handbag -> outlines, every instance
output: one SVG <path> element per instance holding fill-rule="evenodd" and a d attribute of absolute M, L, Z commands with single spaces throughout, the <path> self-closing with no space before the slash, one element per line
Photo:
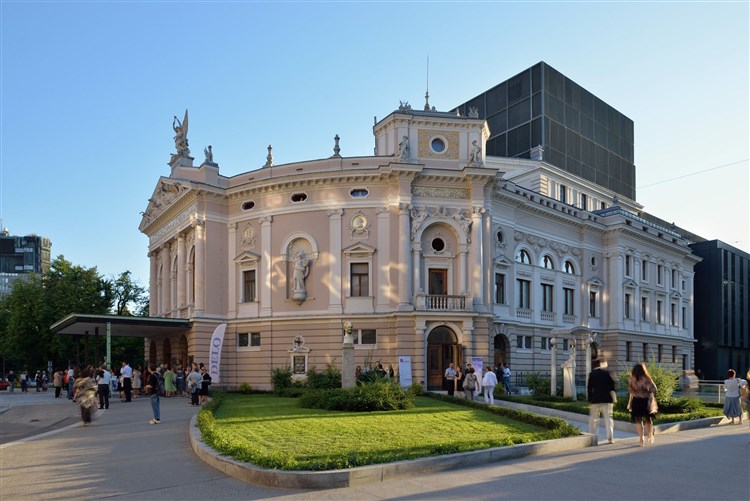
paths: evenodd
<path fill-rule="evenodd" d="M 648 413 L 652 415 L 657 414 L 658 410 L 658 405 L 654 395 L 650 393 L 648 401 Z"/>

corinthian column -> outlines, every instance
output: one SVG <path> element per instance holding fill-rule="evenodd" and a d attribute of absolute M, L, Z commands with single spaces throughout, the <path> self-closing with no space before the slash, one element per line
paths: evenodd
<path fill-rule="evenodd" d="M 150 272 L 149 295 L 149 316 L 158 316 L 158 279 L 157 275 L 158 271 L 158 264 L 156 252 L 152 251 L 148 253 L 148 255 L 150 262 Z"/>
<path fill-rule="evenodd" d="M 195 275 L 194 279 L 195 285 L 195 309 L 194 314 L 197 318 L 205 316 L 205 227 L 205 221 L 197 220 L 195 223 Z"/>
<path fill-rule="evenodd" d="M 484 304 L 483 270 L 484 256 L 482 243 L 484 234 L 483 221 L 483 215 L 486 210 L 482 207 L 473 207 L 471 217 L 472 221 L 471 232 L 471 247 L 472 261 L 478 265 L 471 268 L 470 282 L 470 289 L 474 299 L 474 303 L 475 307 L 479 307 Z"/>
<path fill-rule="evenodd" d="M 407 204 L 399 204 L 399 241 L 398 245 L 399 251 L 399 300 L 398 311 L 412 311 L 413 307 L 411 303 L 412 294 L 409 273 L 411 266 L 410 243 L 410 206 Z"/>

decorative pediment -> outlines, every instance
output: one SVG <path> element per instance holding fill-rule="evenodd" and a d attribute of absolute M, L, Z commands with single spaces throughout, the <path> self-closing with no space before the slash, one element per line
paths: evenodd
<path fill-rule="evenodd" d="M 235 263 L 241 266 L 253 266 L 257 264 L 260 260 L 260 255 L 254 253 L 249 251 L 245 251 L 234 258 Z"/>
<path fill-rule="evenodd" d="M 509 267 L 513 265 L 513 262 L 507 259 L 508 258 L 504 255 L 499 255 L 494 258 L 494 263 L 495 267 L 502 268 L 504 269 Z"/>
<path fill-rule="evenodd" d="M 605 285 L 604 284 L 598 277 L 594 276 L 594 277 L 589 278 L 586 283 L 591 288 L 601 288 Z"/>
<path fill-rule="evenodd" d="M 629 279 L 624 281 L 623 286 L 625 288 L 631 289 L 635 289 L 637 286 L 637 284 L 632 280 Z"/>
<path fill-rule="evenodd" d="M 370 256 L 376 252 L 375 248 L 366 244 L 359 242 L 356 243 L 343 249 L 342 248 L 342 253 L 349 256 L 358 255 L 366 255 Z"/>
<path fill-rule="evenodd" d="M 677 291 L 673 291 L 670 296 L 671 298 L 676 299 L 684 299 L 684 298 L 683 294 Z"/>
<path fill-rule="evenodd" d="M 140 228 L 143 229 L 171 206 L 178 199 L 186 192 L 190 190 L 189 186 L 183 183 L 176 181 L 169 182 L 162 178 L 157 185 L 149 201 L 146 211 L 142 212 L 143 216 Z"/>

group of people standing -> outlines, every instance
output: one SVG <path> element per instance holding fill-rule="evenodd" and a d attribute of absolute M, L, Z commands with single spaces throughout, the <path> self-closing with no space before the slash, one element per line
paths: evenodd
<path fill-rule="evenodd" d="M 506 395 L 511 393 L 510 383 L 511 375 L 510 368 L 501 364 L 493 370 L 489 367 L 484 367 L 484 374 L 476 374 L 476 370 L 471 363 L 467 363 L 463 371 L 460 366 L 454 367 L 454 363 L 450 363 L 449 367 L 445 371 L 444 376 L 449 396 L 455 396 L 456 392 L 461 392 L 464 398 L 472 400 L 478 395 L 480 391 L 483 393 L 485 402 L 494 405 L 494 390 L 501 379 Z"/>

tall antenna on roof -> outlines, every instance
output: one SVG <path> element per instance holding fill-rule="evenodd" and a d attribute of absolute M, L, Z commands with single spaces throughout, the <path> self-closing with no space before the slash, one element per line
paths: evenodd
<path fill-rule="evenodd" d="M 430 111 L 429 98 L 429 56 L 427 56 L 426 80 L 426 92 L 425 97 L 426 101 L 424 109 L 424 111 Z"/>

